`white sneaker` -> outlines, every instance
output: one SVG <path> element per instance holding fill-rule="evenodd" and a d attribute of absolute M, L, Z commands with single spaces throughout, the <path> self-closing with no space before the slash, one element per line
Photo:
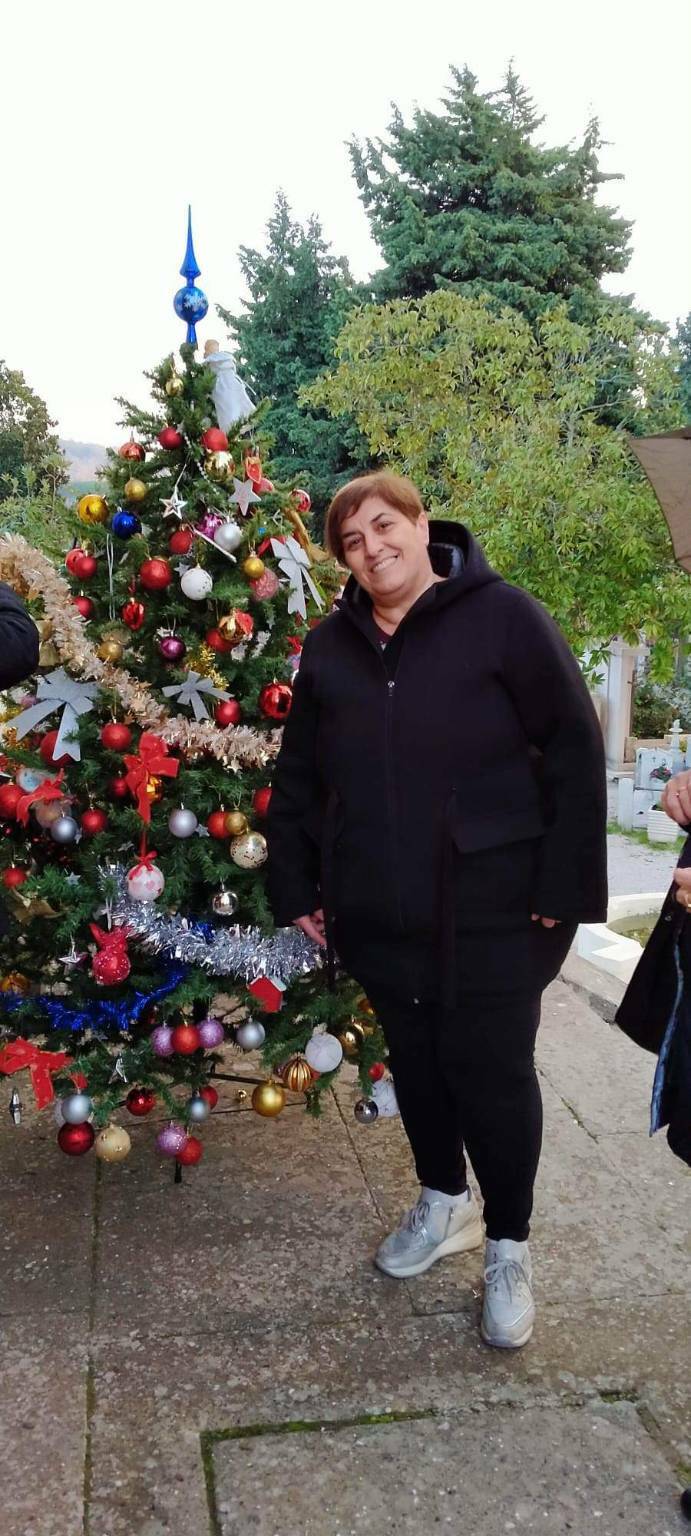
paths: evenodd
<path fill-rule="evenodd" d="M 484 1277 L 485 1285 L 481 1325 L 481 1336 L 486 1344 L 501 1348 L 520 1348 L 528 1342 L 533 1332 L 535 1309 L 532 1293 L 532 1269 L 528 1244 L 508 1239 L 488 1240 L 486 1245 Z"/>
<path fill-rule="evenodd" d="M 458 1200 L 452 1204 L 432 1190 L 424 1188 L 417 1202 L 403 1217 L 397 1229 L 386 1237 L 377 1250 L 374 1263 L 387 1275 L 398 1278 L 408 1278 L 422 1273 L 440 1258 L 450 1254 L 468 1251 L 480 1246 L 483 1234 L 480 1213 L 471 1191 L 467 1190 L 467 1198 Z"/>

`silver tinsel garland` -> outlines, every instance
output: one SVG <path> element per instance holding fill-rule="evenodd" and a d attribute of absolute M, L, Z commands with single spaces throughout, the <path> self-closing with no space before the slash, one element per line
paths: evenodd
<path fill-rule="evenodd" d="M 122 866 L 111 867 L 102 871 L 104 882 L 115 882 L 115 892 L 106 905 L 114 924 L 127 926 L 133 937 L 147 952 L 183 962 L 216 976 L 228 976 L 249 982 L 264 976 L 286 984 L 299 974 L 307 974 L 322 964 L 319 948 L 296 927 L 280 928 L 268 937 L 259 927 L 219 926 L 204 922 L 205 933 L 178 914 L 173 916 L 159 912 L 155 905 L 131 900 L 126 890 L 126 872 Z"/>

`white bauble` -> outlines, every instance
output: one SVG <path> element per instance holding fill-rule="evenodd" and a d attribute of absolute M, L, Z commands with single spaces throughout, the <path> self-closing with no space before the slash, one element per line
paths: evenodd
<path fill-rule="evenodd" d="M 75 1125 L 85 1123 L 93 1113 L 93 1102 L 90 1096 L 80 1091 L 67 1096 L 61 1100 L 61 1109 L 64 1122 Z"/>
<path fill-rule="evenodd" d="M 185 571 L 181 579 L 181 589 L 186 596 L 195 601 L 205 600 L 212 590 L 213 584 L 211 576 L 201 566 L 197 565 Z"/>
<path fill-rule="evenodd" d="M 399 1109 L 394 1084 L 391 1079 L 384 1078 L 374 1084 L 371 1096 L 375 1103 L 380 1117 L 385 1118 L 394 1117 L 399 1114 Z"/>
<path fill-rule="evenodd" d="M 230 853 L 233 860 L 239 867 L 247 869 L 257 868 L 266 861 L 268 853 L 266 838 L 260 833 L 253 831 L 249 831 L 233 839 L 230 844 Z"/>
<path fill-rule="evenodd" d="M 321 1074 L 333 1071 L 339 1066 L 343 1056 L 343 1050 L 339 1040 L 334 1036 L 328 1033 L 315 1032 L 307 1043 L 304 1054 L 310 1067 L 316 1072 Z"/>
<path fill-rule="evenodd" d="M 220 549 L 229 554 L 233 554 L 242 541 L 243 535 L 242 531 L 238 524 L 231 520 L 220 524 L 214 532 L 214 543 L 218 545 Z"/>
<path fill-rule="evenodd" d="M 126 882 L 128 895 L 133 900 L 146 903 L 155 901 L 161 894 L 165 886 L 165 878 L 162 872 L 156 867 L 149 867 L 144 864 L 137 864 L 127 873 Z"/>

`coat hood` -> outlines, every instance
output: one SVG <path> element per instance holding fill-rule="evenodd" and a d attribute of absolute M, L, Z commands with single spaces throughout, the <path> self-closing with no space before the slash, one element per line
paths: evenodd
<path fill-rule="evenodd" d="M 415 605 L 415 609 L 433 605 L 439 608 L 479 588 L 502 580 L 499 574 L 490 566 L 479 543 L 463 524 L 446 520 L 431 520 L 429 550 L 432 567 L 436 575 L 444 576 L 444 581 L 436 584 L 425 592 Z M 337 607 L 357 620 L 371 613 L 371 599 L 351 574 Z"/>

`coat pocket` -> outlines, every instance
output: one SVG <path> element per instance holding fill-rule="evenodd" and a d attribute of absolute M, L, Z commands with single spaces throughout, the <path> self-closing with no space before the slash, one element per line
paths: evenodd
<path fill-rule="evenodd" d="M 496 848 L 529 839 L 539 838 L 544 833 L 546 824 L 538 785 L 529 764 L 524 762 L 490 772 L 472 783 L 457 782 L 454 793 L 455 802 L 451 830 L 456 849 L 461 853 L 472 853 L 479 850 Z"/>

